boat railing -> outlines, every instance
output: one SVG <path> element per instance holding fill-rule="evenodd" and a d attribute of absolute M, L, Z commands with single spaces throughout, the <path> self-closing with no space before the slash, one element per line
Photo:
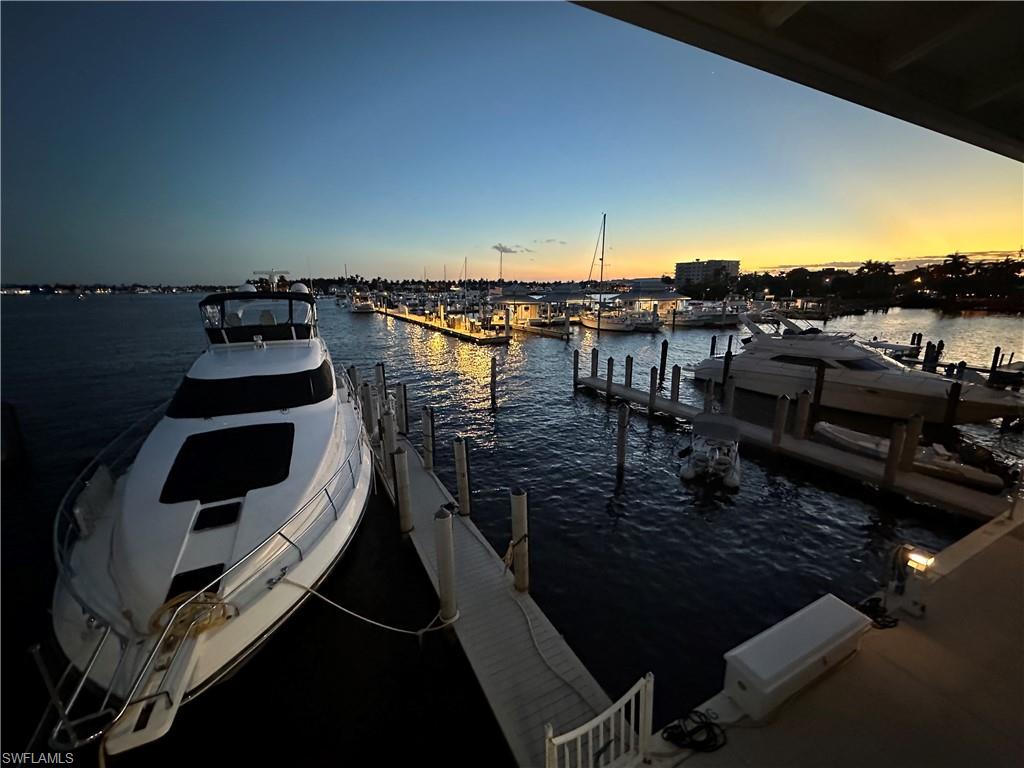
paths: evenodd
<path fill-rule="evenodd" d="M 649 762 L 649 747 L 652 717 L 654 676 L 650 672 L 630 688 L 618 701 L 589 721 L 566 733 L 555 736 L 551 724 L 545 725 L 545 768 L 592 768 L 597 765 L 606 768 L 630 768 Z"/>
<path fill-rule="evenodd" d="M 276 574 L 260 589 L 272 587 L 289 568 L 284 562 L 289 552 L 296 556 L 289 563 L 303 559 L 309 547 L 313 546 L 326 531 L 327 527 L 308 542 L 304 539 L 330 511 L 336 520 L 357 484 L 356 467 L 370 457 L 369 447 L 363 452 L 367 440 L 361 419 L 357 419 L 360 437 L 330 478 L 275 530 L 218 576 L 174 608 L 130 684 L 117 710 L 106 706 L 131 646 L 128 638 L 114 631 L 120 639 L 122 651 L 99 711 L 72 719 L 71 712 L 90 672 L 113 628 L 113 624 L 92 608 L 72 590 L 69 561 L 71 533 L 63 537 L 68 550 L 61 549 L 61 534 L 57 532 L 58 568 L 66 576 L 64 583 L 84 611 L 97 620 L 96 627 L 103 627 L 103 633 L 68 701 L 61 701 L 59 689 L 73 666 L 72 661 L 55 687 L 38 653 L 37 660 L 58 719 L 50 734 L 50 745 L 55 749 L 76 749 L 100 738 L 120 721 L 131 707 L 154 699 L 163 698 L 171 705 L 171 693 L 165 686 L 186 643 L 193 635 L 193 631 L 211 612 L 229 604 L 241 591 L 269 573 Z M 136 698 L 151 669 L 178 623 L 179 618 L 194 605 L 208 605 L 206 609 L 198 612 L 181 635 L 175 637 L 173 654 L 158 669 L 163 673 L 155 693 Z M 115 444 L 123 445 L 128 434 L 138 435 L 144 425 L 161 416 L 167 405 L 165 404 L 121 434 L 81 474 L 64 499 L 73 501 L 86 486 L 90 471 L 98 468 L 103 457 L 109 457 Z M 214 602 L 209 597 L 261 553 L 270 555 L 268 561 L 254 569 Z M 300 531 L 284 532 L 315 504 L 327 501 Z M 109 714 L 109 720 L 84 737 L 79 737 L 74 728 Z M 332 495 L 331 490 L 348 472 L 348 492 L 344 497 Z M 65 514 L 63 501 L 58 518 L 65 516 L 70 528 L 78 528 L 73 512 Z M 134 457 L 130 444 L 119 452 L 115 461 L 129 454 Z M 344 383 L 351 394 L 353 384 L 343 371 Z"/>
<path fill-rule="evenodd" d="M 80 523 L 75 514 L 75 506 L 101 466 L 106 466 L 115 478 L 124 472 L 135 458 L 142 444 L 154 425 L 162 418 L 170 402 L 169 398 L 123 431 L 101 450 L 96 456 L 77 476 L 59 503 L 53 531 L 53 546 L 58 579 L 84 611 L 114 628 L 116 624 L 90 607 L 74 588 L 72 577 L 74 573 L 70 557 L 71 550 L 82 534 Z"/>

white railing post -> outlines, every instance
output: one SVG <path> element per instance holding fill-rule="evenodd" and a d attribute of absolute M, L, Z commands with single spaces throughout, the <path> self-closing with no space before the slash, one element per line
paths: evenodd
<path fill-rule="evenodd" d="M 642 691 L 642 715 L 640 719 L 640 731 L 638 744 L 641 757 L 645 763 L 649 761 L 650 738 L 652 729 L 654 674 L 649 672 L 645 676 Z"/>

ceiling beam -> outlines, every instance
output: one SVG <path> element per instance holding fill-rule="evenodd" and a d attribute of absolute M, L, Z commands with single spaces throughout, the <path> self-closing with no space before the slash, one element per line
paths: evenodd
<path fill-rule="evenodd" d="M 961 101 L 961 109 L 966 112 L 970 112 L 980 108 L 994 101 L 1016 93 L 1024 93 L 1024 68 L 1006 72 L 1001 76 L 974 89 L 965 93 Z"/>
<path fill-rule="evenodd" d="M 910 34 L 894 34 L 884 46 L 881 61 L 881 69 L 887 74 L 892 74 L 906 67 L 980 23 L 991 17 L 997 4 L 990 2 L 971 3 L 969 7 L 952 17 L 941 13 L 919 26 Z"/>
<path fill-rule="evenodd" d="M 941 76 L 932 77 L 929 91 L 916 90 L 898 78 L 889 78 L 879 70 L 879 55 L 856 36 L 839 27 L 817 24 L 820 29 L 802 42 L 766 29 L 757 13 L 745 14 L 736 2 L 612 2 L 593 0 L 575 0 L 576 4 L 815 89 L 1020 161 L 1024 160 L 1024 140 L 1017 126 L 1003 121 L 990 122 L 956 108 L 960 100 L 948 90 L 956 85 Z M 984 104 L 1016 89 L 1011 83 L 997 93 L 974 93 L 962 97 L 972 103 Z M 1018 20 L 1020 13 L 1007 3 L 1012 11 L 1011 18 Z M 908 9 L 931 4 L 906 3 Z M 823 15 L 830 4 L 822 3 Z M 865 3 L 866 13 L 874 4 Z"/>
<path fill-rule="evenodd" d="M 761 2 L 758 14 L 765 27 L 772 30 L 778 29 L 806 5 L 806 1 L 796 1 L 792 2 Z"/>

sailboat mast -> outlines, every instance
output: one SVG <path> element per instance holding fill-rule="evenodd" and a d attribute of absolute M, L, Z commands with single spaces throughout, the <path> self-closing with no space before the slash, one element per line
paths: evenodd
<path fill-rule="evenodd" d="M 597 334 L 599 337 L 601 326 L 601 313 L 603 298 L 603 270 L 605 251 L 606 227 L 606 213 L 602 213 L 601 245 L 600 270 L 599 285 L 599 292 L 597 318 Z"/>

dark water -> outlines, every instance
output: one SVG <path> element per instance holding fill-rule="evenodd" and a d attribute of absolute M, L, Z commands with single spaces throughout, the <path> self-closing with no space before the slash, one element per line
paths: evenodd
<path fill-rule="evenodd" d="M 762 457 L 745 457 L 742 489 L 731 496 L 681 485 L 675 455 L 689 440 L 680 425 L 632 418 L 625 481 L 617 488 L 614 469 L 614 412 L 593 396 L 571 393 L 572 350 L 588 362 L 593 332 L 579 330 L 571 343 L 528 336 L 499 351 L 468 345 L 410 324 L 374 315 L 356 315 L 321 301 L 321 330 L 339 367 L 355 363 L 367 376 L 374 361 L 385 360 L 390 381 L 406 381 L 415 419 L 422 403 L 435 406 L 439 475 L 454 487 L 450 440 L 459 433 L 471 439 L 475 521 L 502 553 L 509 539 L 508 488 L 521 485 L 530 492 L 532 590 L 535 598 L 614 699 L 647 670 L 657 675 L 655 724 L 676 716 L 721 689 L 723 652 L 828 591 L 854 602 L 874 589 L 883 560 L 894 545 L 906 541 L 936 550 L 971 531 L 973 523 Z M 204 344 L 194 296 L 113 296 L 77 302 L 65 298 L 9 297 L 2 300 L 2 397 L 16 406 L 31 464 L 17 514 L 11 516 L 6 475 L 3 523 L 4 749 L 17 749 L 7 703 L 17 694 L 40 695 L 34 675 L 7 671 L 24 662 L 21 650 L 45 631 L 45 612 L 53 577 L 48 538 L 54 507 L 78 468 L 119 431 L 168 396 Z M 412 650 L 339 617 L 324 607 L 308 605 L 237 677 L 184 709 L 174 730 L 149 757 L 186 754 L 195 728 L 221 723 L 225 711 L 286 737 L 298 736 L 312 755 L 356 749 L 399 728 L 419 747 L 456 741 L 469 731 L 479 743 L 498 744 L 489 763 L 508 759 L 459 650 L 443 642 Z M 368 614 L 412 627 L 435 611 L 430 586 L 397 536 L 391 509 L 378 501 L 347 559 L 327 583 L 331 595 Z M 945 340 L 950 356 L 983 363 L 994 345 L 1020 342 L 1020 318 L 947 319 L 926 310 L 841 319 L 829 325 L 904 341 L 914 331 Z M 635 381 L 644 383 L 664 337 L 670 340 L 669 364 L 695 364 L 707 353 L 710 331 L 681 330 L 652 336 L 606 334 L 599 340 L 602 358 L 635 358 Z M 499 357 L 499 411 L 489 411 L 488 377 L 491 355 Z M 981 436 L 1004 455 L 1021 455 L 1020 437 L 999 440 L 987 427 Z M 682 398 L 697 403 L 697 393 L 684 383 Z M 466 738 L 451 760 L 471 753 Z"/>

